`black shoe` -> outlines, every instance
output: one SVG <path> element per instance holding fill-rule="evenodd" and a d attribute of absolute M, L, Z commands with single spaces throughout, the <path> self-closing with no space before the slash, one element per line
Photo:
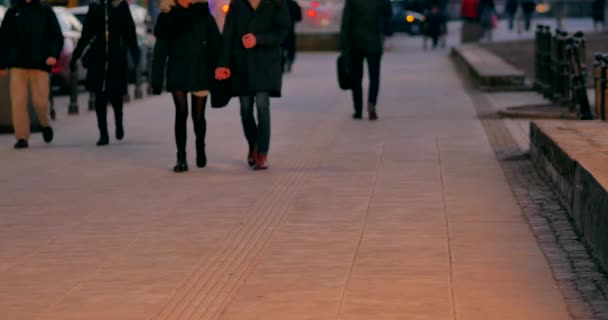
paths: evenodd
<path fill-rule="evenodd" d="M 109 139 L 107 135 L 103 135 L 105 136 L 101 136 L 97 143 L 97 146 L 105 146 L 109 144 Z"/>
<path fill-rule="evenodd" d="M 28 141 L 24 139 L 19 139 L 14 146 L 15 149 L 25 149 L 29 147 Z"/>
<path fill-rule="evenodd" d="M 369 114 L 369 119 L 370 121 L 374 121 L 378 120 L 378 117 L 376 111 L 371 111 Z"/>
<path fill-rule="evenodd" d="M 122 124 L 117 124 L 116 127 L 116 137 L 119 141 L 123 139 L 125 135 L 124 130 L 124 128 Z"/>
<path fill-rule="evenodd" d="M 54 138 L 54 134 L 53 130 L 51 126 L 50 126 L 42 128 L 42 130 L 43 138 L 46 143 L 50 143 L 53 139 Z"/>
<path fill-rule="evenodd" d="M 362 118 L 362 113 L 360 112 L 355 112 L 352 117 L 353 117 L 353 119 L 357 120 L 361 120 Z"/>
<path fill-rule="evenodd" d="M 188 170 L 188 164 L 184 161 L 178 161 L 176 165 L 174 166 L 173 171 L 176 173 L 180 173 L 189 171 Z"/>
<path fill-rule="evenodd" d="M 204 147 L 197 149 L 197 157 L 196 161 L 197 167 L 202 168 L 206 167 L 207 163 L 207 159 Z"/>

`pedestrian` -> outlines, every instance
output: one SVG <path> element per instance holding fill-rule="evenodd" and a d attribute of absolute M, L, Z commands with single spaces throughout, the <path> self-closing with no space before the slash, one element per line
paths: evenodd
<path fill-rule="evenodd" d="M 508 26 L 510 31 L 513 31 L 515 25 L 515 21 L 516 15 L 519 5 L 519 0 L 507 0 L 505 6 L 505 13 L 507 14 L 508 20 Z"/>
<path fill-rule="evenodd" d="M 340 45 L 344 56 L 348 57 L 352 79 L 352 90 L 354 109 L 353 119 L 362 119 L 363 105 L 363 91 L 362 86 L 364 61 L 367 61 L 369 72 L 370 81 L 368 101 L 368 109 L 369 119 L 373 121 L 378 119 L 377 110 L 377 101 L 379 92 L 381 61 L 384 45 L 384 39 L 388 30 L 384 27 L 386 23 L 392 16 L 392 8 L 389 0 L 346 0 L 343 12 L 343 16 L 340 34 Z"/>
<path fill-rule="evenodd" d="M 72 55 L 70 66 L 74 69 L 78 60 L 85 55 L 87 69 L 86 86 L 88 91 L 95 93 L 95 107 L 100 137 L 96 146 L 104 146 L 109 144 L 109 138 L 107 122 L 107 108 L 108 102 L 113 106 L 115 121 L 115 134 L 117 140 L 122 140 L 125 134 L 123 123 L 123 97 L 128 91 L 128 61 L 127 54 L 130 53 L 135 64 L 135 70 L 137 70 L 140 54 L 136 36 L 135 25 L 127 2 L 122 0 L 101 0 L 101 2 L 91 2 L 83 25 L 82 34 Z"/>
<path fill-rule="evenodd" d="M 536 2 L 533 0 L 522 0 L 521 4 L 523 13 L 524 21 L 525 31 L 530 31 L 531 27 L 531 23 L 533 15 L 536 9 Z"/>
<path fill-rule="evenodd" d="M 268 168 L 268 155 L 271 131 L 270 102 L 270 97 L 280 97 L 282 86 L 281 46 L 290 30 L 291 24 L 288 5 L 285 0 L 232 0 L 230 8 L 227 15 L 223 32 L 223 42 L 218 65 L 215 73 L 216 79 L 222 81 L 230 79 L 232 86 L 232 96 L 239 96 L 242 125 L 249 147 L 247 159 L 248 164 L 255 170 L 264 170 Z M 257 107 L 257 124 L 254 115 L 254 103 Z"/>
<path fill-rule="evenodd" d="M 12 119 L 17 143 L 13 146 L 17 149 L 28 148 L 28 143 L 30 132 L 30 122 L 28 110 L 28 99 L 30 95 L 42 129 L 43 138 L 46 143 L 50 143 L 53 139 L 54 134 L 49 119 L 50 74 L 52 67 L 56 65 L 62 51 L 64 40 L 61 29 L 53 9 L 37 0 L 16 0 L 15 5 L 6 12 L 0 28 L 0 73 L 4 76 L 8 74 L 7 69 L 10 69 L 10 90 Z"/>
<path fill-rule="evenodd" d="M 495 0 L 480 0 L 479 5 L 479 21 L 481 28 L 482 33 L 481 35 L 481 39 L 485 38 L 489 41 L 492 41 L 492 31 L 494 27 L 495 11 Z"/>
<path fill-rule="evenodd" d="M 186 147 L 187 143 L 188 96 L 190 93 L 192 118 L 196 140 L 196 163 L 199 168 L 204 168 L 207 163 L 205 147 L 206 126 L 205 111 L 211 85 L 214 80 L 214 74 L 220 47 L 221 36 L 217 25 L 211 13 L 206 0 L 162 0 L 161 5 L 161 13 L 158 18 L 155 30 L 156 41 L 153 58 L 152 79 L 151 83 L 154 94 L 160 94 L 164 84 L 166 67 L 167 90 L 171 92 L 175 106 L 175 120 L 174 124 L 175 140 L 177 148 L 177 163 L 173 169 L 174 173 L 188 171 Z"/>
<path fill-rule="evenodd" d="M 283 45 L 284 55 L 283 53 L 284 63 L 283 63 L 285 72 L 291 72 L 293 63 L 295 62 L 296 50 L 296 43 L 295 24 L 302 21 L 302 12 L 301 8 L 295 0 L 287 0 L 287 4 L 289 8 L 289 11 L 291 19 L 291 27 Z"/>
<path fill-rule="evenodd" d="M 592 4 L 592 16 L 594 23 L 594 27 L 597 31 L 599 24 L 600 28 L 598 29 L 603 29 L 605 26 L 605 1 L 607 0 L 594 0 Z"/>
<path fill-rule="evenodd" d="M 461 16 L 462 22 L 461 41 L 462 43 L 477 42 L 481 35 L 481 27 L 479 23 L 479 0 L 462 0 L 461 5 Z"/>
<path fill-rule="evenodd" d="M 445 27 L 447 23 L 445 17 L 442 13 L 438 5 L 433 5 L 430 10 L 426 17 L 425 24 L 425 36 L 430 38 L 432 41 L 432 48 L 436 49 L 439 43 L 439 39 L 445 32 Z"/>

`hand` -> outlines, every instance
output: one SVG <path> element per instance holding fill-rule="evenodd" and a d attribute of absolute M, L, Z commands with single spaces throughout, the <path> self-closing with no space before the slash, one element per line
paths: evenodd
<path fill-rule="evenodd" d="M 250 49 L 255 47 L 257 43 L 257 41 L 256 36 L 250 33 L 243 36 L 242 41 L 245 48 Z"/>
<path fill-rule="evenodd" d="M 221 67 L 217 67 L 215 71 L 215 79 L 220 81 L 225 80 L 231 77 L 231 71 L 229 68 Z"/>
<path fill-rule="evenodd" d="M 49 66 L 53 67 L 54 66 L 57 64 L 57 59 L 53 57 L 48 57 L 46 61 L 46 65 Z"/>
<path fill-rule="evenodd" d="M 7 76 L 8 72 L 7 73 L 7 69 L 1 69 L 0 72 L 0 76 Z"/>

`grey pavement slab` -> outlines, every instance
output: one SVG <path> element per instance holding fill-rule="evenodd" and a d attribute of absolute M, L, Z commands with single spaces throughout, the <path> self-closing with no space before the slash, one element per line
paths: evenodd
<path fill-rule="evenodd" d="M 335 81 L 335 54 L 301 54 L 292 74 L 286 76 L 284 98 L 273 102 L 273 132 L 269 172 L 252 172 L 245 166 L 246 144 L 242 136 L 236 100 L 223 110 L 207 110 L 209 168 L 195 170 L 192 138 L 189 142 L 191 173 L 177 175 L 169 171 L 175 156 L 172 128 L 173 108 L 169 95 L 134 102 L 125 109 L 127 139 L 104 148 L 94 147 L 97 136 L 94 113 L 84 113 L 75 117 L 60 116 L 55 124 L 56 142 L 45 146 L 38 135 L 32 137 L 30 150 L 12 151 L 12 136 L 0 135 L 0 310 L 5 319 L 81 320 L 86 319 L 539 319 L 569 319 L 566 306 L 545 259 L 514 198 L 474 108 L 450 62 L 447 51 L 421 52 L 417 39 L 396 38 L 393 50 L 385 55 L 378 122 L 352 121 L 349 94 L 338 90 Z"/>

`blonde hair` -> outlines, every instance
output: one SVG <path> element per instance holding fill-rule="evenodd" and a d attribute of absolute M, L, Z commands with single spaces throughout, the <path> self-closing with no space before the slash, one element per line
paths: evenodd
<path fill-rule="evenodd" d="M 172 8 L 176 6 L 177 4 L 177 0 L 160 0 L 160 8 L 161 12 L 166 13 L 170 12 Z M 209 1 L 207 0 L 193 0 L 192 3 L 206 3 Z"/>

